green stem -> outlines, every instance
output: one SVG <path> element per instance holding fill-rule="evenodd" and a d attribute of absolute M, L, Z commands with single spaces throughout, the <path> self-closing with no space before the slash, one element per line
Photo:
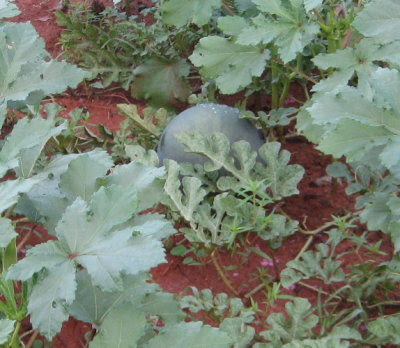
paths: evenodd
<path fill-rule="evenodd" d="M 290 76 L 285 80 L 284 84 L 279 100 L 279 107 L 284 107 L 285 101 L 288 95 L 291 83 L 291 79 Z"/>
<path fill-rule="evenodd" d="M 11 348 L 20 348 L 21 346 L 20 347 L 19 335 L 19 331 L 21 327 L 21 322 L 19 321 L 18 320 L 14 330 L 13 334 L 10 341 L 9 346 Z"/>
<path fill-rule="evenodd" d="M 331 36 L 329 37 L 328 38 L 328 45 L 327 49 L 328 53 L 334 53 L 336 51 L 337 45 L 336 39 Z"/>
<path fill-rule="evenodd" d="M 278 109 L 279 107 L 279 81 L 277 81 L 279 77 L 279 70 L 276 61 L 272 61 L 271 66 L 271 71 L 272 83 L 271 87 L 272 91 L 272 106 L 271 104 L 272 109 Z"/>

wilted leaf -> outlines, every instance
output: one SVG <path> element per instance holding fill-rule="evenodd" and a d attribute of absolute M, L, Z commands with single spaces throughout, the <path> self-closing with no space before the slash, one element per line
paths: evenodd
<path fill-rule="evenodd" d="M 158 107 L 167 106 L 175 106 L 180 102 L 185 102 L 190 94 L 190 90 L 187 83 L 183 78 L 189 74 L 189 66 L 183 61 L 169 61 L 154 58 L 137 67 L 134 71 L 135 77 L 131 86 L 132 94 L 135 98 L 148 100 L 153 105 Z"/>

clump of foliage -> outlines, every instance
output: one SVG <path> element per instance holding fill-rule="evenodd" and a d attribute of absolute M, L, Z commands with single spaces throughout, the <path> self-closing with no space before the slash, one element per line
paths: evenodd
<path fill-rule="evenodd" d="M 64 12 L 57 10 L 57 18 L 58 24 L 65 27 L 61 37 L 61 43 L 64 49 L 64 55 L 71 61 L 92 72 L 94 78 L 101 78 L 101 87 L 108 87 L 114 82 L 118 82 L 125 89 L 130 90 L 135 98 L 146 99 L 156 106 L 176 106 L 185 101 L 191 92 L 186 78 L 190 73 L 190 66 L 185 59 L 192 46 L 203 34 L 203 30 L 196 28 L 175 28 L 166 26 L 160 19 L 159 14 L 154 7 L 142 11 L 142 16 L 146 15 L 151 23 L 144 23 L 139 15 L 132 15 L 118 10 L 117 6 L 107 7 L 100 12 L 86 2 L 80 2 L 74 5 L 70 4 Z"/>

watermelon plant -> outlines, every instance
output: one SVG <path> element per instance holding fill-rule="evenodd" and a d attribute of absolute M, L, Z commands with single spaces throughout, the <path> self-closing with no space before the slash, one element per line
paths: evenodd
<path fill-rule="evenodd" d="M 400 64 L 399 59 L 400 5 L 398 1 L 277 0 L 162 0 L 138 16 L 130 16 L 130 0 L 99 10 L 84 4 L 70 5 L 68 15 L 59 11 L 58 18 L 67 28 L 62 39 L 67 55 L 92 73 L 68 63 L 50 58 L 32 24 L 0 21 L 0 124 L 7 118 L 0 144 L 0 295 L 0 345 L 7 347 L 33 347 L 35 334 L 27 344 L 21 324 L 28 316 L 34 331 L 46 337 L 35 345 L 49 345 L 70 317 L 90 324 L 93 329 L 87 347 L 190 347 L 203 348 L 382 347 L 400 344 L 399 285 L 399 122 Z M 190 93 L 188 80 L 200 81 L 189 101 L 199 103 L 219 102 L 225 95 L 243 91 L 236 99 L 243 115 L 255 123 L 260 130 L 238 117 L 239 110 L 215 104 L 193 106 L 177 117 L 163 109 L 143 109 L 125 103 L 118 106 L 126 119 L 119 132 L 103 141 L 81 125 L 89 118 L 80 110 L 71 113 L 68 120 L 61 118 L 57 104 L 38 105 L 43 98 L 77 85 L 82 79 L 100 78 L 92 88 L 102 88 L 117 80 L 134 95 L 157 105 L 185 103 Z M 306 228 L 307 221 L 294 221 L 286 211 L 287 198 L 299 193 L 299 184 L 305 172 L 270 130 L 281 126 L 279 139 L 303 136 L 321 151 L 337 160 L 327 167 L 328 179 L 334 183 L 347 182 L 347 194 L 357 194 L 354 209 L 321 223 L 314 231 Z M 229 294 L 193 287 L 179 297 L 165 291 L 153 280 L 151 269 L 167 261 L 167 248 L 171 254 L 193 268 L 210 261 Z M 258 268 L 259 286 L 237 288 L 220 256 L 228 252 L 247 258 L 252 252 L 263 258 L 262 265 L 272 265 L 276 274 L 269 274 L 268 268 Z M 21 252 L 21 222 L 43 226 L 50 238 Z M 285 240 L 305 235 L 303 248 L 294 257 L 278 269 L 279 258 L 287 252 Z M 264 92 L 269 94 L 268 108 L 244 110 L 250 97 L 259 98 Z M 0 0 L 0 18 L 17 16 L 18 8 L 7 0 Z M 305 98 L 293 100 L 298 108 L 285 107 L 294 87 L 302 89 Z M 265 250 L 249 245 L 249 235 L 262 242 Z M 153 15 L 153 24 L 142 24 L 143 15 Z M 273 304 L 282 301 L 281 311 L 275 314 Z M 295 118 L 297 135 L 281 133 L 293 130 Z M 254 298 L 264 291 L 264 304 Z M 270 135 L 264 140 L 258 131 Z M 305 288 L 312 295 L 303 296 Z"/>

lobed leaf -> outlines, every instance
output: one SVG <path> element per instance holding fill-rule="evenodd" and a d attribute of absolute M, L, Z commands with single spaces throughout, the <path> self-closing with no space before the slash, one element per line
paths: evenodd
<path fill-rule="evenodd" d="M 0 152 L 0 176 L 3 176 L 7 170 L 17 168 L 17 173 L 20 177 L 27 178 L 32 175 L 33 168 L 37 159 L 46 143 L 51 137 L 59 135 L 66 127 L 66 122 L 56 127 L 54 120 L 49 119 L 35 118 L 31 120 L 24 118 L 19 120 L 11 133 L 6 139 L 4 144 Z"/>
<path fill-rule="evenodd" d="M 181 185 L 179 178 L 179 166 L 174 160 L 168 160 L 166 163 L 167 173 L 167 177 L 164 188 L 165 191 L 171 200 L 173 205 L 180 213 L 185 220 L 189 222 L 193 220 L 193 214 L 195 210 L 206 195 L 206 191 L 201 188 L 202 184 L 200 180 L 194 177 L 185 177 L 182 181 L 182 191 L 180 187 Z"/>
<path fill-rule="evenodd" d="M 10 336 L 14 330 L 15 320 L 5 319 L 0 319 L 0 344 L 4 344 L 8 342 Z M 1 16 L 1 11 L 0 13 Z M 0 9 L 1 10 L 1 6 Z"/>
<path fill-rule="evenodd" d="M 290 196 L 299 193 L 297 186 L 304 174 L 304 169 L 299 165 L 289 165 L 290 156 L 290 152 L 286 150 L 280 150 L 281 144 L 277 142 L 271 142 L 263 145 L 259 150 L 260 157 L 268 164 L 265 167 L 260 165 L 256 167 L 257 174 L 264 179 L 272 193 L 272 197 L 278 200 L 284 197 Z"/>
<path fill-rule="evenodd" d="M 79 270 L 76 275 L 77 287 L 75 299 L 70 308 L 70 312 L 76 319 L 90 323 L 101 324 L 107 316 L 109 312 L 116 308 L 124 305 L 130 303 L 134 304 L 138 306 L 148 294 L 155 292 L 158 288 L 157 284 L 148 283 L 149 277 L 146 273 L 140 273 L 135 275 L 123 276 L 123 286 L 121 290 L 109 292 L 102 291 L 99 287 L 95 286 L 86 270 Z"/>
<path fill-rule="evenodd" d="M 306 14 L 305 8 L 295 1 L 289 1 L 284 3 L 280 0 L 274 0 L 266 2 L 261 0 L 253 0 L 262 14 L 252 19 L 252 25 L 242 31 L 238 37 L 237 44 L 250 45 L 267 44 L 273 41 L 278 47 L 278 52 L 280 56 L 285 63 L 289 62 L 295 58 L 297 54 L 302 52 L 305 46 L 307 46 L 312 40 L 316 38 L 320 29 L 318 25 L 309 21 Z M 308 4 L 308 6 L 313 6 L 313 4 Z"/>
<path fill-rule="evenodd" d="M 194 65 L 201 68 L 200 71 L 205 78 L 216 79 L 216 84 L 223 94 L 232 94 L 249 85 L 252 81 L 252 77 L 261 77 L 271 53 L 267 49 L 261 50 L 257 47 L 243 45 L 237 44 L 221 37 L 215 36 L 209 36 L 200 40 L 193 53 L 189 58 Z"/>
<path fill-rule="evenodd" d="M 262 337 L 274 344 L 273 347 L 283 346 L 283 343 L 289 342 L 307 337 L 309 336 L 310 332 L 318 323 L 318 317 L 312 313 L 313 309 L 308 300 L 301 298 L 295 298 L 292 302 L 288 302 L 285 306 L 288 317 L 286 318 L 283 313 L 275 313 L 270 315 L 267 319 L 269 326 L 269 330 L 260 333 Z"/>
<path fill-rule="evenodd" d="M 1 193 L 0 200 L 0 212 L 2 212 L 16 204 L 20 195 L 18 194 L 30 191 L 34 185 L 38 184 L 41 180 L 38 178 L 31 178 L 27 179 L 22 179 L 10 180 L 4 181 L 0 183 L 0 189 Z"/>
<path fill-rule="evenodd" d="M 76 288 L 75 271 L 75 267 L 70 259 L 58 264 L 51 268 L 43 279 L 42 279 L 35 285 L 29 298 L 28 309 L 33 327 L 38 330 L 49 340 L 57 334 L 61 329 L 63 322 L 69 318 L 68 307 L 74 301 Z"/>
<path fill-rule="evenodd" d="M 172 327 L 167 331 L 160 334 L 149 340 L 144 346 L 144 348 L 160 348 L 164 347 L 185 348 L 230 348 L 233 343 L 232 339 L 226 333 L 219 329 L 206 325 L 204 325 L 200 322 L 183 322 Z"/>
<path fill-rule="evenodd" d="M 400 40 L 400 3 L 397 1 L 384 1 L 374 0 L 365 6 L 365 8 L 356 18 L 353 23 L 353 26 L 366 37 L 374 37 L 380 42 L 385 43 L 397 40 Z"/>
<path fill-rule="evenodd" d="M 313 339 L 296 340 L 291 342 L 284 345 L 283 348 L 346 348 L 350 347 L 353 340 L 361 340 L 362 338 L 360 334 L 357 330 L 344 326 L 337 326 L 326 336 L 321 338 Z"/>
<path fill-rule="evenodd" d="M 345 275 L 343 269 L 341 268 L 342 262 L 340 261 L 335 261 L 328 253 L 328 246 L 321 244 L 317 245 L 318 251 L 308 251 L 302 254 L 301 259 L 289 261 L 286 268 L 281 272 L 281 282 L 284 287 L 288 287 L 302 280 L 313 278 L 321 279 L 326 284 L 330 284 L 333 282 L 345 281 Z"/>
<path fill-rule="evenodd" d="M 226 318 L 220 325 L 220 329 L 228 334 L 233 340 L 237 348 L 245 348 L 249 345 L 253 338 L 255 334 L 255 329 L 251 326 L 244 324 L 242 318 Z"/>
<path fill-rule="evenodd" d="M 382 317 L 369 323 L 368 326 L 368 330 L 382 341 L 392 344 L 400 344 L 400 336 L 399 332 L 400 326 L 400 316 L 391 316 L 389 317 Z"/>
<path fill-rule="evenodd" d="M 9 219 L 1 217 L 0 218 L 0 248 L 6 248 L 11 241 L 18 235 L 15 231 L 14 227 Z"/>
<path fill-rule="evenodd" d="M 22 102 L 37 103 L 47 94 L 63 92 L 67 87 L 74 87 L 85 78 L 90 77 L 89 73 L 82 70 L 73 65 L 51 59 L 46 62 L 44 58 L 49 59 L 49 55 L 44 48 L 44 40 L 39 37 L 31 23 L 6 23 L 0 27 L 0 107 L 4 110 L 3 104 L 8 105 L 12 102 Z"/>
<path fill-rule="evenodd" d="M 138 203 L 138 212 L 152 207 L 160 201 L 162 196 L 162 188 L 164 183 L 161 179 L 164 175 L 165 171 L 164 167 L 157 168 L 153 166 L 144 164 L 137 162 L 133 162 L 128 164 L 116 166 L 111 174 L 106 177 L 105 182 L 107 185 L 111 185 L 115 184 L 128 189 L 133 186 L 136 188 Z"/>
<path fill-rule="evenodd" d="M 194 0 L 190 1 L 182 0 L 165 0 L 161 6 L 162 16 L 164 23 L 178 27 L 181 27 L 189 23 L 193 23 L 199 26 L 207 24 L 211 17 L 213 10 L 219 8 L 221 5 L 221 0 Z"/>
<path fill-rule="evenodd" d="M 0 0 L 0 20 L 6 18 L 8 18 L 16 16 L 20 14 L 20 12 L 16 4 L 13 3 L 9 1 L 11 0 Z M 0 343 L 4 343 L 5 342 L 0 342 Z"/>
<path fill-rule="evenodd" d="M 100 331 L 90 343 L 89 348 L 107 348 L 111 347 L 126 348 L 136 348 L 139 340 L 145 333 L 146 318 L 144 313 L 137 309 L 134 304 L 129 303 L 122 306 L 113 308 L 107 315 L 102 323 Z"/>
<path fill-rule="evenodd" d="M 70 201 L 80 196 L 83 200 L 88 201 L 97 189 L 97 184 L 96 179 L 105 175 L 111 166 L 108 161 L 100 162 L 94 159 L 91 159 L 89 155 L 84 155 L 72 160 L 68 165 L 67 171 L 61 174 L 59 187 Z"/>
<path fill-rule="evenodd" d="M 378 68 L 377 62 L 388 62 L 394 64 L 400 64 L 399 54 L 400 42 L 383 45 L 375 40 L 366 38 L 362 40 L 354 46 L 328 54 L 322 53 L 313 58 L 312 61 L 319 67 L 323 69 L 336 68 L 337 70 L 327 78 L 322 80 L 311 89 L 317 92 L 326 92 L 339 91 L 342 86 L 347 84 L 356 72 L 358 79 L 358 85 L 359 89 L 365 97 L 372 98 L 370 80 Z"/>
<path fill-rule="evenodd" d="M 380 162 L 389 169 L 395 169 L 400 163 L 393 153 L 398 147 L 400 131 L 400 120 L 398 116 L 400 111 L 400 105 L 396 96 L 400 91 L 400 73 L 395 70 L 378 68 L 371 76 L 370 84 L 371 90 L 365 95 L 363 88 L 342 87 L 339 94 L 327 93 L 315 96 L 313 105 L 307 109 L 315 125 L 321 125 L 322 133 L 319 140 L 319 148 L 326 153 L 332 154 L 337 157 L 345 155 L 349 161 L 358 161 L 363 160 L 368 156 L 368 162 Z"/>

